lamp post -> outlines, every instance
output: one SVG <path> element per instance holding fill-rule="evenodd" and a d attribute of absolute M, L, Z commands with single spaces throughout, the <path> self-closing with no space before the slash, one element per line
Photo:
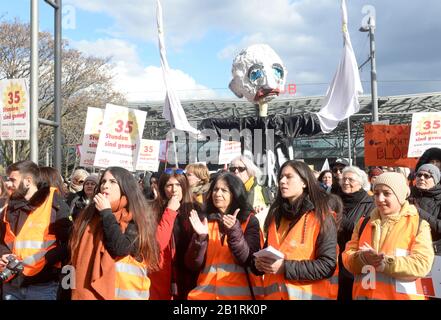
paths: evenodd
<path fill-rule="evenodd" d="M 372 122 L 376 122 L 379 121 L 378 112 L 377 82 L 376 61 L 375 53 L 376 51 L 375 44 L 375 33 L 374 35 L 375 27 L 375 20 L 373 16 L 368 18 L 368 23 L 366 26 L 362 26 L 358 31 L 365 32 L 369 32 L 370 44 L 370 55 L 369 59 L 371 63 L 371 86 L 372 108 Z"/>

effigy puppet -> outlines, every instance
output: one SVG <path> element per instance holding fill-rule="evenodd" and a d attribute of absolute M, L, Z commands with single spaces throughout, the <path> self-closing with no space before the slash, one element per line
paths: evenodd
<path fill-rule="evenodd" d="M 268 183 L 271 187 L 272 181 L 276 183 L 276 171 L 281 164 L 293 156 L 290 150 L 292 139 L 301 135 L 310 136 L 322 132 L 319 119 L 315 114 L 282 115 L 274 114 L 268 115 L 268 103 L 277 96 L 284 88 L 287 72 L 282 60 L 272 48 L 265 44 L 257 44 L 248 47 L 240 52 L 233 61 L 232 72 L 233 77 L 229 85 L 230 90 L 239 98 L 245 98 L 256 106 L 257 116 L 235 117 L 224 119 L 206 119 L 201 122 L 200 129 L 214 129 L 220 137 L 222 130 L 230 130 L 237 129 L 241 134 L 243 154 L 251 157 L 259 166 L 264 167 L 264 176 L 268 176 Z M 260 148 L 256 148 L 257 144 L 254 140 L 258 137 L 263 137 Z M 257 129 L 262 135 L 255 135 Z M 249 135 L 242 135 L 245 130 Z"/>

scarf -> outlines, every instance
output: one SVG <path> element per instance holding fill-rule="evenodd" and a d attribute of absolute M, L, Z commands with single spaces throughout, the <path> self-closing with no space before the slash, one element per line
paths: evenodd
<path fill-rule="evenodd" d="M 101 218 L 96 213 L 87 226 L 81 239 L 76 259 L 73 263 L 76 269 L 76 289 L 72 290 L 72 300 L 112 300 L 115 296 L 115 279 L 116 275 L 115 266 L 115 261 L 106 249 L 103 242 L 103 230 Z M 123 195 L 119 200 L 111 203 L 111 210 L 119 223 L 123 233 L 132 219 L 132 214 L 127 211 L 127 198 Z"/>
<path fill-rule="evenodd" d="M 254 177 L 250 177 L 244 185 L 245 185 L 245 188 L 247 192 L 249 192 L 253 186 L 254 184 Z"/>
<path fill-rule="evenodd" d="M 340 196 L 342 200 L 344 205 L 344 209 L 343 211 L 345 215 L 348 215 L 363 199 L 367 194 L 367 192 L 363 189 L 359 189 L 361 190 L 352 193 L 348 193 L 340 192 L 339 195 Z"/>

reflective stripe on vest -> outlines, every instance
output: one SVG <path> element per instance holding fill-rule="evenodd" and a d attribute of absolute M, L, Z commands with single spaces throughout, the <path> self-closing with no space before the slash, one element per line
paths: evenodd
<path fill-rule="evenodd" d="M 115 262 L 115 299 L 145 300 L 149 298 L 150 281 L 145 264 L 136 260 L 136 259 L 129 255 Z"/>
<path fill-rule="evenodd" d="M 3 218 L 6 229 L 4 241 L 16 256 L 23 261 L 24 267 L 23 274 L 27 276 L 32 276 L 37 274 L 43 269 L 46 264 L 45 256 L 48 251 L 56 247 L 56 236 L 53 234 L 49 234 L 49 226 L 51 222 L 53 198 L 57 189 L 51 187 L 48 195 L 42 204 L 29 213 L 18 235 L 14 234 L 7 220 L 7 208 Z"/>
<path fill-rule="evenodd" d="M 423 300 L 426 298 L 421 295 L 406 294 L 396 292 L 396 279 L 388 276 L 380 272 L 375 272 L 375 276 L 367 274 L 359 274 L 354 276 L 353 297 L 354 300 L 368 300 L 372 299 L 377 300 Z M 415 239 L 419 224 L 419 214 L 411 215 L 402 216 L 389 233 L 383 245 L 379 250 L 387 255 L 394 256 L 397 249 L 401 249 L 410 253 Z M 359 244 L 369 243 L 372 247 L 372 230 L 375 226 L 372 222 L 368 222 L 359 237 Z M 369 280 L 365 285 L 363 282 L 363 277 L 372 277 L 375 282 L 375 289 L 370 286 Z M 411 205 L 408 210 L 414 210 Z M 360 220 L 359 224 L 363 223 Z"/>
<path fill-rule="evenodd" d="M 289 280 L 285 278 L 284 274 L 266 274 L 264 277 L 264 287 L 265 299 L 271 300 L 280 299 L 286 299 L 295 300 L 299 299 L 308 300 L 336 300 L 338 291 L 338 269 L 337 267 L 332 277 L 313 281 L 303 281 Z M 271 223 L 268 232 L 268 245 L 272 246 L 285 254 L 285 260 L 315 260 L 315 254 L 316 241 L 320 231 L 320 222 L 315 216 L 314 212 L 308 212 L 302 216 L 300 220 L 291 228 L 286 236 L 283 240 L 279 238 L 274 219 Z"/>
<path fill-rule="evenodd" d="M 224 244 L 221 243 L 219 227 L 217 221 L 209 221 L 209 227 L 208 244 L 207 249 L 205 266 L 199 275 L 197 285 L 188 295 L 189 300 L 198 299 L 196 300 L 235 299 L 251 300 L 252 296 L 244 267 L 237 264 L 234 257 L 227 244 L 226 239 Z M 255 296 L 262 296 L 261 277 L 254 276 L 250 271 L 249 277 L 253 291 Z M 242 232 L 245 230 L 251 215 L 250 215 L 247 221 L 241 224 Z"/>
<path fill-rule="evenodd" d="M 23 241 L 15 241 L 14 246 L 17 249 L 46 249 L 50 247 L 51 245 L 55 243 L 55 240 L 43 241 L 37 241 L 25 240 Z"/>
<path fill-rule="evenodd" d="M 126 290 L 124 290 L 119 288 L 115 288 L 115 298 L 118 299 L 137 300 L 148 300 L 149 298 L 149 291 Z"/>

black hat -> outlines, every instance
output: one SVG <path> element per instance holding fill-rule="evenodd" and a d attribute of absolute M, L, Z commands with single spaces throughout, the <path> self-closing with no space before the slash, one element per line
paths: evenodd
<path fill-rule="evenodd" d="M 337 165 L 346 166 L 350 165 L 349 164 L 349 163 L 346 159 L 342 158 L 337 158 L 335 161 L 330 164 L 331 169 L 332 168 Z"/>

